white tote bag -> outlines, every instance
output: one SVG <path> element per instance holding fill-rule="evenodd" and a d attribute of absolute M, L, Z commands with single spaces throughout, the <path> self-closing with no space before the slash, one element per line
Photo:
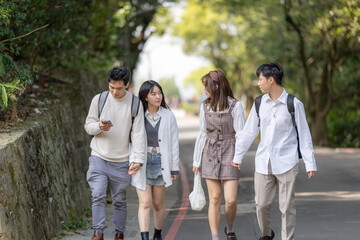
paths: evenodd
<path fill-rule="evenodd" d="M 194 182 L 193 191 L 189 194 L 189 198 L 192 210 L 197 211 L 201 211 L 204 207 L 206 205 L 206 201 L 205 196 L 203 189 L 201 185 L 201 178 L 199 173 L 194 175 Z"/>

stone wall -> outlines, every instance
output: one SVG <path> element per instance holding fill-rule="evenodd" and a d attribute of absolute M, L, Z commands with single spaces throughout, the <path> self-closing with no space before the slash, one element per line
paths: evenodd
<path fill-rule="evenodd" d="M 95 93 L 104 89 L 104 84 L 101 88 L 96 82 L 95 77 L 80 71 L 64 74 L 62 78 L 73 84 L 67 84 L 66 99 L 59 104 L 52 107 L 47 113 L 36 119 L 25 123 L 18 129 L 7 136 L 6 144 L 0 145 L 0 240 L 29 239 L 51 239 L 61 228 L 61 221 L 68 221 L 72 210 L 79 215 L 83 214 L 85 209 L 90 207 L 90 191 L 86 179 L 86 173 L 88 166 L 89 146 L 91 138 L 85 132 L 83 126 L 91 100 Z"/>

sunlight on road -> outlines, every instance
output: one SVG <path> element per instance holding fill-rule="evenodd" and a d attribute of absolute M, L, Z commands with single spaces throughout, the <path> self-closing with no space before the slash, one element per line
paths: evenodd
<path fill-rule="evenodd" d="M 177 122 L 179 129 L 179 139 L 182 140 L 194 140 L 198 136 L 199 130 L 199 117 L 197 116 L 191 115 L 187 115 L 184 111 L 180 109 L 180 110 L 177 109 L 173 111 L 177 120 Z"/>
<path fill-rule="evenodd" d="M 355 201 L 360 200 L 360 191 L 330 191 L 328 192 L 306 192 L 296 193 L 296 200 L 309 201 L 319 200 L 324 201 Z"/>

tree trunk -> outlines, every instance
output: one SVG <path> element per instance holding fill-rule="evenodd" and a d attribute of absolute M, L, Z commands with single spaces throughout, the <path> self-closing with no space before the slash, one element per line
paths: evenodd
<path fill-rule="evenodd" d="M 313 141 L 313 144 L 316 145 L 324 146 L 328 145 L 328 135 L 326 121 L 326 115 L 322 114 L 320 114 L 321 109 L 319 109 L 319 114 L 316 114 L 310 123 L 311 132 Z"/>

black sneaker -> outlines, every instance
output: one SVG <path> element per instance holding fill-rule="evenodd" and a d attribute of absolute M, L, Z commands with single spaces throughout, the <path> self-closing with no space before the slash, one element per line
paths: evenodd
<path fill-rule="evenodd" d="M 274 234 L 273 230 L 271 230 L 271 236 L 265 236 L 260 238 L 259 240 L 270 240 L 274 239 L 275 233 Z"/>
<path fill-rule="evenodd" d="M 227 240 L 237 240 L 236 236 L 234 232 L 227 233 L 227 228 L 226 226 L 224 230 L 226 237 L 227 235 Z"/>

